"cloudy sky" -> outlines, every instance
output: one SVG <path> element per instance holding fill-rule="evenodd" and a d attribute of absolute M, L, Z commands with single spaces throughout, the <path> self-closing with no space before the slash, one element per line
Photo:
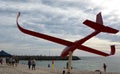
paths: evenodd
<path fill-rule="evenodd" d="M 83 20 L 89 19 L 95 22 L 96 16 L 99 12 L 102 12 L 105 26 L 109 26 L 117 29 L 120 30 L 120 4 L 119 6 L 120 2 L 119 0 L 72 0 L 0 0 L 0 50 L 4 50 L 12 54 L 17 55 L 60 55 L 62 51 L 66 46 L 61 45 L 48 41 L 31 36 L 22 33 L 17 27 L 16 22 L 16 18 L 19 11 L 21 12 L 21 16 L 19 20 L 20 25 L 25 28 L 34 31 L 46 34 L 60 38 L 74 42 L 75 41 L 81 39 L 86 36 L 95 31 L 83 24 Z M 114 34 L 100 33 L 100 34 L 94 37 L 88 41 L 83 44 L 85 45 L 107 53 L 110 53 L 110 45 L 114 44 L 116 47 L 116 52 L 115 56 L 120 56 L 120 32 L 116 34 Z M 97 56 L 94 54 L 78 50 L 75 50 L 74 54 L 72 55 L 83 56 L 87 56 L 85 55 L 92 56 Z"/>

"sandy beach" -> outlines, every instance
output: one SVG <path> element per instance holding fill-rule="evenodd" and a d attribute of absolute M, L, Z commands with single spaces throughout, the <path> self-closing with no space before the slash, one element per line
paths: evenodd
<path fill-rule="evenodd" d="M 62 71 L 64 71 L 60 69 L 56 69 L 56 68 L 53 70 L 50 68 L 36 67 L 36 70 L 29 70 L 27 66 L 25 65 L 21 65 L 20 63 L 17 67 L 9 66 L 5 64 L 4 65 L 0 65 L 0 74 L 62 74 Z M 89 71 L 85 70 L 87 71 L 83 71 L 75 70 L 73 69 L 71 73 L 72 74 L 120 74 L 120 73 L 114 73 L 106 72 L 108 73 L 100 72 L 102 73 L 93 71 Z"/>

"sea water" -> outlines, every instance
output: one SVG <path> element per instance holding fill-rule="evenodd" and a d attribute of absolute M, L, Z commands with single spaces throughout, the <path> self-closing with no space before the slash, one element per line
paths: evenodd
<path fill-rule="evenodd" d="M 87 70 L 92 71 L 99 70 L 103 71 L 103 64 L 104 62 L 107 66 L 107 71 L 110 72 L 120 72 L 120 57 L 81 57 L 80 56 L 81 60 L 73 60 L 72 63 L 72 68 L 74 69 L 83 70 Z M 66 67 L 66 65 L 67 61 L 63 60 L 54 60 L 55 69 L 56 68 L 61 68 L 59 69 Z M 49 64 L 51 65 L 52 61 L 48 61 L 41 60 L 37 61 L 36 62 L 36 66 L 47 67 L 48 67 L 48 63 Z M 20 63 L 23 64 L 27 65 L 27 61 L 23 60 L 21 60 Z"/>

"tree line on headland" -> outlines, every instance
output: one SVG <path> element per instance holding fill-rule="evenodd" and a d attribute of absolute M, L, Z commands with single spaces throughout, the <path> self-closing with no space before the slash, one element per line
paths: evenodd
<path fill-rule="evenodd" d="M 26 56 L 22 55 L 22 56 L 15 55 L 13 56 L 20 60 L 27 60 L 31 59 L 42 60 L 68 60 L 68 56 L 63 58 L 64 57 L 58 56 L 30 56 L 24 55 Z M 74 56 L 73 55 L 72 60 L 80 60 L 80 58 L 76 56 Z"/>

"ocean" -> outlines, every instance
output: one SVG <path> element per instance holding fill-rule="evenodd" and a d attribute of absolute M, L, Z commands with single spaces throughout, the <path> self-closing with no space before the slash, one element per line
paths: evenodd
<path fill-rule="evenodd" d="M 104 62 L 107 66 L 107 71 L 110 72 L 120 72 L 120 57 L 81 57 L 80 56 L 81 60 L 74 60 L 72 61 L 72 65 L 73 69 L 83 70 L 87 70 L 92 71 L 99 70 L 103 71 L 103 64 Z M 54 62 L 55 68 L 62 68 L 66 67 L 66 65 L 67 61 L 63 60 L 55 60 Z M 48 61 L 40 60 L 41 61 L 36 61 L 36 66 L 47 67 L 48 67 L 48 63 L 49 64 L 51 65 L 52 61 Z M 21 59 L 20 64 L 24 64 L 27 65 L 27 61 L 23 60 L 22 61 Z"/>

